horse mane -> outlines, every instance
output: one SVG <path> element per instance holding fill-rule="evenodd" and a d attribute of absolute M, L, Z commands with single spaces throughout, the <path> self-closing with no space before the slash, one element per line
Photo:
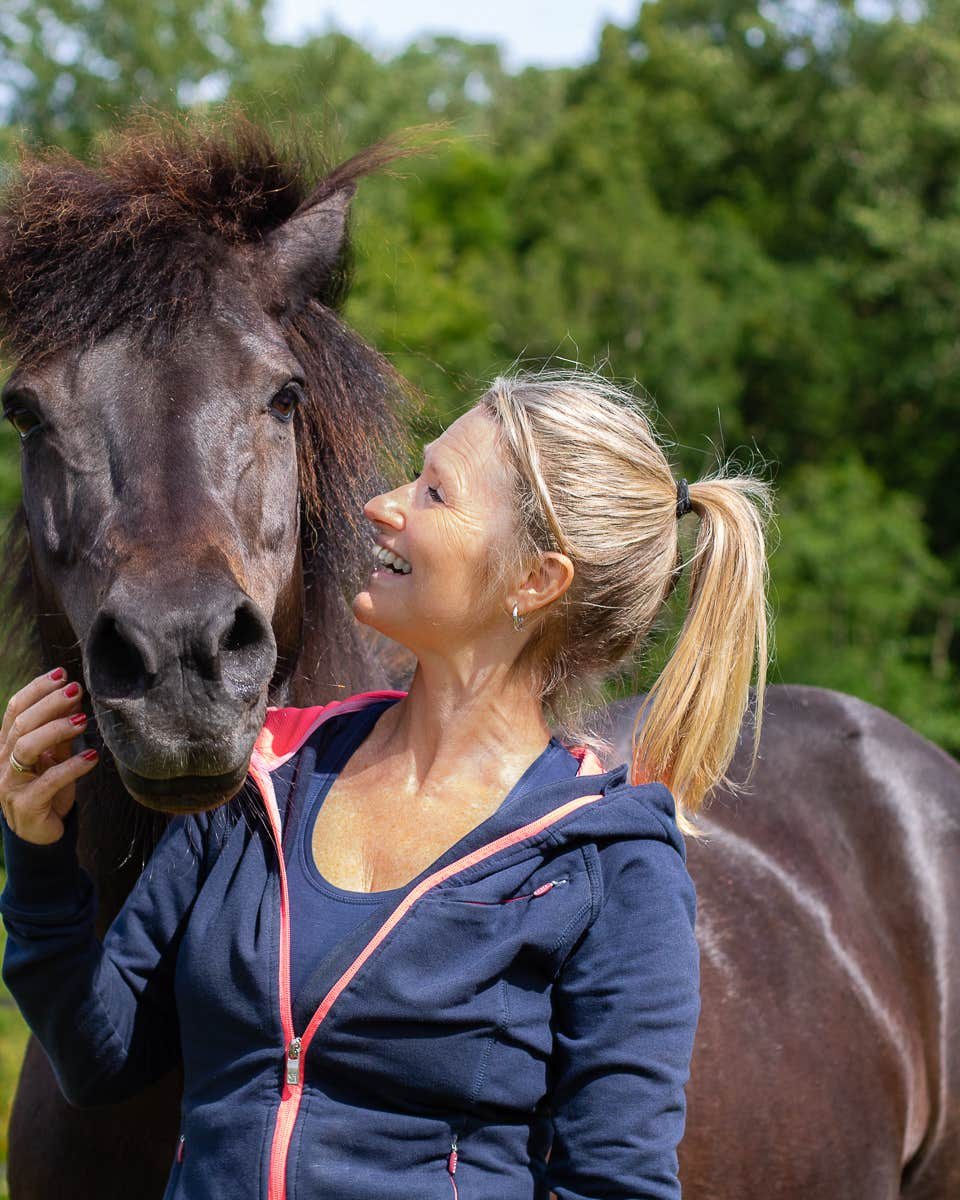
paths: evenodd
<path fill-rule="evenodd" d="M 182 327 L 207 306 L 214 278 L 230 248 L 256 244 L 291 217 L 304 202 L 351 184 L 411 150 L 402 138 L 386 139 L 332 169 L 320 146 L 301 135 L 278 144 L 270 134 L 235 110 L 214 122 L 145 112 L 101 142 L 90 164 L 60 149 L 21 149 L 19 164 L 0 195 L 0 349 L 27 362 L 64 346 L 90 344 L 122 326 L 141 329 L 146 346 L 171 344 Z M 330 309 L 340 308 L 350 284 L 350 245 L 346 238 L 341 258 L 314 299 Z"/>
<path fill-rule="evenodd" d="M 401 138 L 380 142 L 332 169 L 317 147 L 302 137 L 280 147 L 268 133 L 235 111 L 211 123 L 142 113 L 102 143 L 89 165 L 58 149 L 22 152 L 19 165 L 0 195 L 0 349 L 23 362 L 36 362 L 65 346 L 86 347 L 122 327 L 138 331 L 146 354 L 174 345 L 181 330 L 207 310 L 219 269 L 236 247 L 254 246 L 305 203 L 351 184 L 411 150 Z M 336 266 L 305 305 L 278 318 L 305 371 L 305 399 L 296 412 L 305 600 L 303 641 L 297 662 L 278 663 L 271 702 L 314 702 L 378 682 L 378 671 L 344 600 L 346 590 L 356 586 L 369 564 L 369 536 L 361 507 L 403 459 L 405 442 L 401 421 L 412 393 L 391 364 L 345 325 L 339 313 L 351 281 L 351 254 L 348 236 Z M 23 505 L 11 516 L 1 555 L 7 669 L 37 672 L 43 663 Z"/>

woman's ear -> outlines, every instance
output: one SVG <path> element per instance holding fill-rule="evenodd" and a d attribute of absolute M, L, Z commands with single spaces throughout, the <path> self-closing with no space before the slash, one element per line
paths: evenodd
<path fill-rule="evenodd" d="M 508 602 L 510 608 L 516 602 L 519 615 L 525 617 L 533 615 L 564 595 L 572 582 L 575 574 L 573 563 L 567 555 L 554 551 L 548 551 L 540 556 L 523 581 L 514 591 Z"/>

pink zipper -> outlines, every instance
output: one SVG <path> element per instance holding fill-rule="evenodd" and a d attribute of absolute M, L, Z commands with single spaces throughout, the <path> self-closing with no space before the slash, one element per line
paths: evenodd
<path fill-rule="evenodd" d="M 311 1041 L 337 999 L 390 932 L 422 896 L 454 875 L 542 831 L 571 813 L 602 798 L 601 794 L 578 797 L 527 824 L 464 856 L 427 877 L 407 895 L 327 993 L 301 1036 L 296 1037 L 293 1026 L 290 981 L 290 938 L 289 895 L 282 846 L 282 828 L 270 771 L 261 769 L 255 758 L 251 761 L 250 772 L 264 799 L 277 851 L 280 879 L 279 1001 L 285 1060 L 284 1082 L 272 1140 L 269 1169 L 268 1200 L 286 1200 L 286 1170 L 288 1153 L 302 1097 L 304 1080 L 303 1061 Z M 330 705 L 329 718 L 348 710 L 345 705 Z M 552 881 L 529 895 L 541 894 L 560 881 Z M 591 773 L 592 764 L 581 763 L 581 773 Z"/>
<path fill-rule="evenodd" d="M 283 854 L 279 812 L 270 773 L 261 770 L 251 762 L 250 772 L 263 796 L 277 849 L 280 875 L 279 1005 L 287 1066 L 273 1136 L 269 1167 L 268 1200 L 284 1200 L 286 1189 L 286 1164 L 287 1154 L 302 1096 L 302 1073 L 297 1069 L 295 1081 L 290 1083 L 289 1054 L 295 1040 L 293 1027 L 290 982 L 290 950 L 289 895 Z"/>

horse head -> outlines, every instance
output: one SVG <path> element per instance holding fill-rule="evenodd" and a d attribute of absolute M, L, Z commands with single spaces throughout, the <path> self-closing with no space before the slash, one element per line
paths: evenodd
<path fill-rule="evenodd" d="M 397 151 L 376 146 L 304 187 L 301 169 L 287 165 L 261 132 L 243 123 L 202 135 L 175 127 L 127 130 L 92 168 L 58 155 L 26 158 L 0 210 L 0 325 L 18 361 L 2 393 L 3 411 L 22 437 L 22 598 L 31 591 L 43 658 L 82 669 L 97 727 L 129 793 L 142 804 L 168 813 L 217 807 L 240 790 L 269 699 L 288 695 L 291 682 L 312 673 L 320 694 L 348 682 L 344 656 L 357 655 L 339 590 L 364 555 L 359 511 L 377 472 L 377 449 L 392 437 L 389 396 L 395 381 L 389 366 L 344 326 L 336 311 L 346 291 L 347 213 L 357 179 Z"/>

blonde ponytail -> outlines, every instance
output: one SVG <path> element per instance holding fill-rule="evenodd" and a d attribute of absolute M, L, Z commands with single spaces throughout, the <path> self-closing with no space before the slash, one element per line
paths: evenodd
<path fill-rule="evenodd" d="M 517 544 L 503 575 L 547 550 L 563 551 L 574 564 L 574 579 L 563 599 L 536 615 L 534 631 L 514 667 L 530 674 L 546 707 L 555 715 L 569 711 L 572 696 L 614 668 L 645 641 L 681 574 L 677 482 L 641 400 L 593 373 L 543 371 L 496 379 L 478 404 L 497 421 L 502 451 L 515 470 Z M 749 701 L 751 675 L 757 674 L 754 762 L 760 731 L 768 642 L 766 528 L 772 512 L 772 487 L 756 476 L 721 471 L 688 486 L 689 501 L 700 522 L 691 569 L 688 613 L 670 658 L 643 704 L 635 735 L 632 771 L 633 782 L 661 780 L 671 788 L 677 803 L 678 824 L 685 833 L 697 833 L 692 819 L 710 788 L 725 779 Z"/>
<path fill-rule="evenodd" d="M 687 614 L 669 660 L 646 697 L 635 725 L 632 781 L 661 780 L 672 790 L 682 814 L 696 814 L 708 792 L 721 781 L 734 791 L 743 786 L 725 777 L 750 699 L 750 683 L 756 665 L 755 715 L 751 769 L 755 762 L 759 742 L 768 657 L 767 566 L 765 532 L 772 513 L 772 490 L 766 482 L 749 476 L 717 477 L 689 485 L 690 502 L 700 524 L 691 562 Z M 688 820 L 680 820 L 685 833 L 696 832 Z"/>

